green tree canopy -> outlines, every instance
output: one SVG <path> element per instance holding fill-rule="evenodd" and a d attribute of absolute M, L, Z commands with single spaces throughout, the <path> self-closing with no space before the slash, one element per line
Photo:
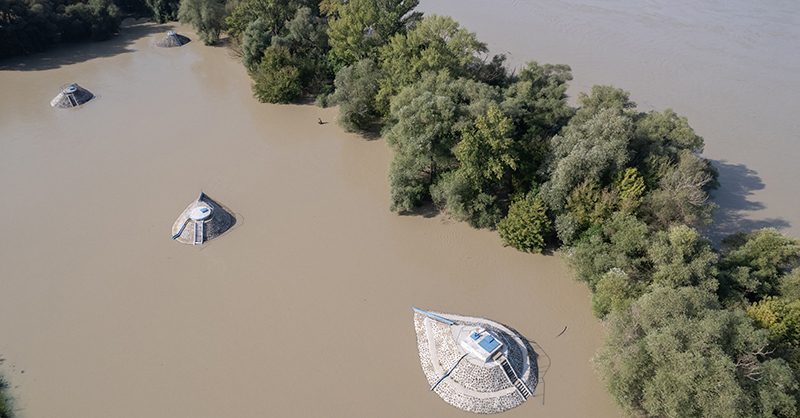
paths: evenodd
<path fill-rule="evenodd" d="M 487 52 L 486 44 L 478 41 L 475 33 L 469 32 L 448 16 L 429 15 L 424 17 L 411 31 L 396 33 L 386 45 L 381 48 L 380 59 L 382 69 L 386 72 L 386 77 L 381 79 L 381 89 L 378 96 L 379 108 L 387 112 L 389 101 L 398 91 L 420 79 L 423 73 L 428 72 L 438 73 L 444 72 L 453 79 L 469 75 L 470 69 L 480 64 L 479 54 Z"/>
<path fill-rule="evenodd" d="M 330 100 L 339 105 L 339 115 L 336 123 L 347 132 L 361 131 L 366 130 L 379 114 L 375 109 L 375 97 L 379 88 L 378 81 L 383 75 L 372 60 L 367 59 L 360 61 L 357 65 L 343 67 L 336 75 L 335 82 L 335 91 Z"/>
<path fill-rule="evenodd" d="M 146 0 L 147 5 L 152 11 L 154 20 L 158 23 L 165 23 L 169 21 L 173 21 L 178 19 L 178 13 L 180 5 L 180 0 Z"/>
<path fill-rule="evenodd" d="M 624 170 L 630 157 L 627 146 L 632 134 L 632 120 L 611 109 L 603 109 L 583 124 L 577 125 L 571 123 L 559 134 L 552 139 L 551 150 L 548 160 L 546 172 L 550 179 L 542 185 L 542 197 L 550 209 L 559 212 L 564 210 L 567 197 L 574 187 L 588 179 L 593 179 L 602 185 L 609 180 L 612 173 Z"/>
<path fill-rule="evenodd" d="M 455 172 L 446 174 L 431 191 L 434 201 L 447 210 L 454 219 L 467 222 L 474 227 L 493 227 L 500 220 L 505 207 L 499 200 L 499 193 L 509 176 L 510 172 L 516 169 L 518 157 L 510 133 L 514 130 L 511 121 L 494 104 L 488 110 L 486 114 L 477 117 L 472 128 L 464 131 L 456 152 L 459 165 Z"/>
<path fill-rule="evenodd" d="M 521 251 L 541 253 L 546 245 L 546 241 L 552 230 L 551 222 L 546 214 L 546 207 L 534 190 L 523 198 L 515 200 L 509 208 L 508 215 L 497 224 L 497 228 L 504 245 L 509 246 Z"/>
<path fill-rule="evenodd" d="M 290 103 L 296 100 L 302 92 L 302 87 L 300 71 L 288 48 L 282 47 L 268 47 L 256 70 L 250 73 L 254 81 L 253 90 L 255 96 L 260 102 L 279 103 Z"/>
<path fill-rule="evenodd" d="M 377 60 L 380 46 L 384 45 L 395 33 L 404 33 L 420 20 L 422 13 L 414 11 L 420 0 L 351 0 L 338 4 L 336 13 L 329 23 L 331 28 L 328 33 L 333 55 L 349 65 L 354 65 L 359 61 L 370 58 Z"/>
<path fill-rule="evenodd" d="M 409 211 L 422 200 L 404 198 L 400 190 L 418 190 L 418 179 L 425 178 L 424 193 L 413 196 L 428 197 L 428 187 L 437 181 L 440 174 L 458 168 L 459 163 L 453 150 L 460 140 L 463 132 L 471 127 L 478 116 L 486 113 L 491 105 L 499 101 L 500 95 L 494 88 L 468 79 L 453 79 L 445 74 L 425 73 L 420 81 L 403 89 L 392 101 L 389 115 L 383 133 L 387 143 L 393 149 L 396 162 L 391 165 L 389 175 L 392 186 L 392 210 Z M 411 188 L 401 184 L 401 180 L 415 179 Z M 400 202 L 414 202 L 412 206 L 400 205 Z"/>
<path fill-rule="evenodd" d="M 571 68 L 567 65 L 559 64 L 546 64 L 540 65 L 535 61 L 529 61 L 520 72 L 517 81 L 509 86 L 505 94 L 507 99 L 503 104 L 504 109 L 511 115 L 522 130 L 532 135 L 543 137 L 550 137 L 562 126 L 566 125 L 576 111 L 567 104 L 566 90 L 568 86 L 567 82 L 572 80 Z"/>
<path fill-rule="evenodd" d="M 716 178 L 717 174 L 716 169 L 708 161 L 697 156 L 688 150 L 681 150 L 676 163 L 664 163 L 658 176 L 658 187 L 643 198 L 641 214 L 650 223 L 659 225 L 664 228 L 679 224 L 695 227 L 701 227 L 709 225 L 713 220 L 713 214 L 718 205 L 708 201 L 708 191 L 717 186 Z"/>
<path fill-rule="evenodd" d="M 648 250 L 648 254 L 653 263 L 652 281 L 656 286 L 668 287 L 695 286 L 709 292 L 715 292 L 718 288 L 716 263 L 719 257 L 713 248 L 711 241 L 701 236 L 696 229 L 681 225 L 665 231 L 660 231 L 654 234 L 652 242 Z"/>
<path fill-rule="evenodd" d="M 714 296 L 695 287 L 657 288 L 641 297 L 626 312 L 611 314 L 605 345 L 595 359 L 596 367 L 614 400 L 628 413 L 639 416 L 710 417 L 791 417 L 796 415 L 796 403 L 792 395 L 798 385 L 786 363 L 781 359 L 767 360 L 761 355 L 767 343 L 764 333 L 753 328 L 752 323 L 743 311 L 727 311 L 720 308 Z"/>
<path fill-rule="evenodd" d="M 218 41 L 222 26 L 225 11 L 223 5 L 217 0 L 182 0 L 180 6 L 178 13 L 178 20 L 182 23 L 192 25 L 205 45 L 215 45 Z"/>
<path fill-rule="evenodd" d="M 241 41 L 245 30 L 253 22 L 260 19 L 264 27 L 274 36 L 280 35 L 289 20 L 295 17 L 297 9 L 305 3 L 301 0 L 244 0 L 231 5 L 231 11 L 225 19 L 224 24 L 225 31 L 231 36 Z"/>
<path fill-rule="evenodd" d="M 751 302 L 757 301 L 767 296 L 779 296 L 783 277 L 787 275 L 800 264 L 800 241 L 794 238 L 784 236 L 772 228 L 753 230 L 751 233 L 739 233 L 731 235 L 723 240 L 722 258 L 719 266 L 721 285 L 720 294 L 725 303 L 732 304 L 747 300 Z"/>
<path fill-rule="evenodd" d="M 590 289 L 594 291 L 598 283 L 608 271 L 618 269 L 625 273 L 628 280 L 649 285 L 652 263 L 648 257 L 648 251 L 651 237 L 648 225 L 638 219 L 633 215 L 617 212 L 605 223 L 595 229 L 590 229 L 584 237 L 562 251 L 563 258 L 568 266 L 574 271 L 576 280 L 587 283 Z"/>
<path fill-rule="evenodd" d="M 262 58 L 266 49 L 271 45 L 272 39 L 272 35 L 264 21 L 260 19 L 257 19 L 248 25 L 243 34 L 241 43 L 242 55 L 242 62 L 248 70 L 255 70 L 258 64 Z"/>
<path fill-rule="evenodd" d="M 630 117 L 636 116 L 633 110 L 637 104 L 629 100 L 629 92 L 607 85 L 594 85 L 589 95 L 581 91 L 578 96 L 578 102 L 580 106 L 573 117 L 570 121 L 571 124 L 579 125 L 585 123 L 600 111 L 604 109 L 611 109 L 615 110 L 617 114 L 625 114 Z"/>

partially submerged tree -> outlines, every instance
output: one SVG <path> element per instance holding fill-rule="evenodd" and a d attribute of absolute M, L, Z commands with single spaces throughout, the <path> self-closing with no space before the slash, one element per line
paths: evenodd
<path fill-rule="evenodd" d="M 192 25 L 205 45 L 215 45 L 219 40 L 225 10 L 223 5 L 217 0 L 182 0 L 180 6 L 178 13 L 178 20 L 182 23 Z"/>
<path fill-rule="evenodd" d="M 364 59 L 377 59 L 379 47 L 387 43 L 392 36 L 397 33 L 403 33 L 412 27 L 421 18 L 422 13 L 414 11 L 420 0 L 351 0 L 337 5 L 336 13 L 331 14 L 335 16 L 330 22 L 330 29 L 328 33 L 332 48 L 331 52 L 336 58 L 349 65 L 353 65 Z"/>
<path fill-rule="evenodd" d="M 332 102 L 339 105 L 339 115 L 337 119 L 337 124 L 348 132 L 362 131 L 367 129 L 372 122 L 379 116 L 375 108 L 375 97 L 379 89 L 378 80 L 384 75 L 372 60 L 366 59 L 361 61 L 357 65 L 344 67 L 337 73 L 334 83 L 336 87 L 334 94 L 330 98 Z"/>

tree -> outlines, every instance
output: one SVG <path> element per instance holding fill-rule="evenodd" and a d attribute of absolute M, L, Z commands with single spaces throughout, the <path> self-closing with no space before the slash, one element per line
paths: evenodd
<path fill-rule="evenodd" d="M 635 125 L 635 130 L 630 146 L 635 156 L 633 164 L 639 167 L 645 179 L 646 184 L 651 188 L 655 188 L 664 173 L 663 164 L 673 164 L 679 160 L 682 152 L 686 151 L 696 154 L 702 152 L 704 145 L 703 138 L 697 135 L 693 129 L 689 126 L 687 118 L 678 116 L 672 109 L 667 109 L 662 113 L 654 111 L 638 115 Z"/>
<path fill-rule="evenodd" d="M 182 23 L 192 25 L 205 45 L 213 45 L 218 42 L 225 12 L 224 7 L 218 0 L 182 0 L 180 6 L 178 13 L 178 20 Z"/>
<path fill-rule="evenodd" d="M 225 31 L 231 36 L 241 41 L 245 30 L 253 22 L 260 19 L 268 31 L 274 36 L 280 35 L 285 27 L 288 21 L 293 18 L 296 14 L 297 9 L 301 6 L 301 0 L 245 0 L 234 4 L 230 13 L 225 19 L 224 24 Z"/>
<path fill-rule="evenodd" d="M 618 212 L 613 214 L 611 218 L 601 226 L 590 228 L 583 237 L 569 247 L 563 248 L 562 255 L 567 265 L 574 271 L 576 280 L 587 283 L 591 291 L 595 291 L 598 283 L 609 271 L 621 270 L 632 283 L 650 284 L 650 272 L 652 268 L 652 263 L 648 257 L 648 251 L 651 237 L 648 225 L 632 215 Z"/>
<path fill-rule="evenodd" d="M 327 28 L 326 21 L 315 16 L 310 7 L 301 7 L 297 9 L 294 17 L 286 23 L 285 29 L 282 34 L 273 38 L 273 44 L 276 46 L 287 46 L 293 54 L 300 54 L 309 57 L 313 59 L 317 59 L 325 54 L 328 47 Z"/>
<path fill-rule="evenodd" d="M 106 40 L 116 33 L 121 23 L 120 13 L 118 7 L 113 3 L 108 0 L 90 0 L 86 3 L 76 3 L 65 7 L 60 29 L 62 39 L 66 41 L 78 41 L 90 38 L 96 41 Z"/>
<path fill-rule="evenodd" d="M 491 105 L 499 100 L 499 94 L 491 87 L 465 79 L 454 80 L 445 74 L 426 73 L 420 81 L 405 88 L 392 100 L 390 112 L 383 133 L 387 143 L 393 150 L 398 163 L 391 166 L 389 175 L 392 187 L 392 210 L 405 211 L 414 209 L 399 203 L 415 202 L 414 207 L 422 200 L 404 198 L 401 190 L 413 190 L 415 197 L 421 181 L 424 185 L 421 196 L 428 197 L 430 186 L 438 181 L 442 174 L 458 168 L 459 164 L 453 149 L 461 138 L 462 132 L 473 127 L 474 120 L 480 115 L 486 113 Z M 409 170 L 402 174 L 397 170 Z M 402 181 L 411 182 L 406 185 Z"/>
<path fill-rule="evenodd" d="M 445 73 L 450 77 L 457 78 L 469 75 L 471 69 L 477 67 L 481 61 L 476 55 L 487 52 L 486 44 L 478 41 L 475 33 L 469 32 L 448 16 L 429 15 L 423 18 L 412 30 L 395 34 L 387 44 L 380 49 L 380 61 L 382 69 L 386 72 L 386 76 L 380 80 L 381 87 L 378 97 L 379 108 L 384 114 L 388 112 L 390 98 L 394 96 L 404 87 L 414 83 L 426 72 Z"/>
<path fill-rule="evenodd" d="M 763 299 L 747 307 L 747 313 L 754 321 L 757 326 L 766 330 L 769 340 L 776 344 L 786 344 L 797 348 L 800 344 L 800 300 L 795 300 L 791 301 L 772 296 L 768 296 Z"/>
<path fill-rule="evenodd" d="M 695 286 L 709 292 L 716 292 L 718 285 L 716 264 L 719 258 L 718 254 L 714 250 L 711 241 L 706 238 L 701 237 L 697 230 L 683 225 L 673 227 L 667 231 L 660 231 L 653 235 L 653 241 L 648 250 L 648 254 L 653 263 L 652 281 L 657 286 L 670 287 Z"/>
<path fill-rule="evenodd" d="M 794 238 L 784 236 L 772 228 L 752 230 L 752 233 L 739 233 L 731 235 L 723 240 L 723 248 L 721 261 L 719 266 L 721 283 L 720 296 L 728 304 L 733 304 L 746 300 L 752 302 L 758 301 L 766 296 L 780 296 L 780 288 L 784 277 L 800 264 L 800 241 Z"/>
<path fill-rule="evenodd" d="M 764 333 L 753 328 L 751 321 L 743 312 L 722 310 L 713 295 L 693 287 L 672 288 L 657 288 L 638 299 L 626 312 L 610 314 L 608 335 L 594 362 L 613 399 L 629 414 L 640 416 L 711 417 L 790 417 L 796 415 L 796 403 L 793 396 L 798 384 L 783 360 L 765 359 L 763 350 L 767 342 Z"/>
<path fill-rule="evenodd" d="M 468 222 L 473 227 L 493 227 L 501 218 L 504 206 L 498 198 L 500 190 L 504 185 L 503 181 L 512 170 L 516 169 L 517 160 L 513 139 L 508 136 L 513 129 L 511 122 L 496 106 L 491 106 L 485 115 L 478 115 L 472 129 L 464 131 L 456 152 L 459 165 L 457 171 L 451 175 L 445 175 L 442 179 L 431 191 L 434 201 L 445 208 L 455 219 Z"/>
<path fill-rule="evenodd" d="M 464 176 L 480 187 L 499 181 L 510 171 L 516 169 L 518 157 L 513 146 L 515 141 L 510 137 L 513 127 L 511 120 L 507 117 L 497 107 L 491 106 L 486 115 L 478 116 L 474 123 L 474 128 L 465 132 L 458 146 L 456 155 L 460 163 L 459 170 L 463 171 Z"/>
<path fill-rule="evenodd" d="M 349 65 L 354 65 L 359 61 L 370 58 L 377 59 L 379 47 L 387 42 L 395 33 L 403 33 L 412 27 L 421 17 L 423 13 L 413 12 L 420 0 L 351 0 L 339 4 L 337 10 L 338 16 L 329 21 L 330 28 L 328 33 L 333 55 Z"/>
<path fill-rule="evenodd" d="M 505 93 L 506 99 L 503 106 L 523 131 L 533 136 L 550 137 L 569 121 L 576 111 L 567 104 L 566 90 L 568 86 L 567 82 L 572 80 L 571 68 L 567 65 L 559 64 L 546 64 L 540 65 L 535 61 L 529 61 L 521 71 L 516 82 L 510 85 Z"/>
<path fill-rule="evenodd" d="M 574 187 L 590 178 L 601 184 L 609 179 L 612 172 L 623 171 L 630 157 L 627 148 L 632 132 L 632 120 L 611 109 L 603 109 L 583 124 L 577 125 L 571 123 L 558 135 L 553 138 L 546 171 L 551 178 L 542 185 L 542 197 L 550 209 L 559 213 L 564 210 L 567 198 Z"/>
<path fill-rule="evenodd" d="M 687 150 L 683 150 L 679 154 L 677 163 L 665 163 L 662 167 L 663 171 L 659 176 L 658 187 L 643 198 L 641 209 L 642 216 L 650 223 L 657 224 L 666 229 L 674 225 L 685 225 L 693 227 L 701 227 L 706 226 L 713 222 L 713 214 L 718 205 L 708 201 L 708 190 L 717 187 L 716 177 L 717 173 L 707 160 L 701 158 Z"/>
<path fill-rule="evenodd" d="M 505 246 L 510 246 L 520 251 L 541 253 L 545 247 L 547 238 L 552 231 L 551 221 L 547 218 L 545 205 L 534 190 L 523 198 L 515 200 L 511 205 L 507 216 L 497 223 L 498 232 Z"/>
<path fill-rule="evenodd" d="M 438 204 L 445 207 L 449 215 L 457 221 L 464 221 L 474 228 L 487 228 L 495 226 L 502 218 L 505 210 L 505 205 L 499 201 L 495 194 L 485 191 L 480 188 L 460 170 L 445 172 L 440 178 L 430 189 L 432 199 Z"/>
<path fill-rule="evenodd" d="M 300 78 L 300 72 L 287 48 L 283 47 L 271 47 L 266 50 L 256 71 L 250 73 L 254 81 L 253 90 L 255 96 L 260 102 L 279 103 L 290 103 L 296 100 L 302 92 L 302 86 Z"/>
<path fill-rule="evenodd" d="M 333 102 L 339 105 L 339 115 L 336 122 L 341 127 L 348 132 L 362 131 L 367 129 L 377 116 L 375 108 L 375 96 L 379 88 L 378 81 L 383 75 L 372 60 L 361 60 L 357 65 L 343 67 L 337 74 L 334 82 L 335 91 L 331 98 Z"/>
<path fill-rule="evenodd" d="M 147 5 L 152 11 L 154 20 L 158 23 L 165 23 L 169 21 L 173 21 L 178 19 L 178 13 L 180 5 L 180 0 L 146 0 Z"/>
<path fill-rule="evenodd" d="M 592 311 L 596 317 L 602 318 L 613 312 L 623 312 L 627 310 L 631 304 L 643 291 L 642 286 L 637 286 L 622 269 L 617 268 L 613 268 L 605 273 L 598 282 L 592 295 L 591 304 Z"/>
<path fill-rule="evenodd" d="M 629 92 L 607 85 L 594 85 L 589 95 L 583 92 L 579 92 L 578 99 L 579 107 L 569 124 L 580 125 L 585 123 L 600 111 L 604 109 L 613 109 L 615 114 L 624 114 L 630 117 L 636 116 L 632 109 L 636 108 L 636 103 L 629 100 Z"/>
<path fill-rule="evenodd" d="M 271 45 L 272 39 L 272 34 L 263 20 L 257 19 L 249 24 L 242 35 L 241 47 L 243 56 L 242 61 L 245 67 L 249 70 L 255 70 L 258 64 L 264 55 L 264 51 Z"/>
<path fill-rule="evenodd" d="M 565 208 L 569 213 L 577 224 L 579 230 L 584 230 L 593 225 L 598 225 L 602 224 L 604 220 L 610 217 L 620 200 L 618 194 L 608 188 L 600 189 L 598 182 L 594 179 L 587 179 L 581 184 L 574 188 L 566 200 Z"/>
<path fill-rule="evenodd" d="M 0 418 L 13 418 L 14 416 L 13 398 L 11 396 L 8 392 L 9 385 L 7 380 L 0 374 Z"/>

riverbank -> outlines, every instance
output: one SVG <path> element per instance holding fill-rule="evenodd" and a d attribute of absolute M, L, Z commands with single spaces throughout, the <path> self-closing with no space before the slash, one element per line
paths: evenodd
<path fill-rule="evenodd" d="M 120 36 L 108 42 L 78 45 L 0 64 L 0 85 L 16 101 L 0 104 L 0 134 L 4 139 L 0 162 L 0 193 L 6 202 L 0 258 L 7 277 L 0 301 L 2 352 L 13 372 L 14 393 L 27 416 L 48 416 L 262 416 L 265 409 L 281 416 L 463 416 L 464 412 L 450 406 L 431 393 L 420 367 L 414 332 L 407 319 L 411 305 L 501 320 L 541 347 L 539 394 L 546 404 L 529 402 L 503 414 L 509 417 L 539 413 L 550 417 L 619 416 L 589 362 L 601 342 L 604 327 L 592 317 L 586 287 L 575 283 L 555 257 L 524 254 L 502 246 L 495 232 L 479 231 L 441 216 L 400 216 L 389 212 L 386 173 L 391 156 L 384 142 L 345 134 L 333 123 L 336 109 L 258 104 L 252 96 L 245 68 L 224 48 L 204 47 L 188 27 L 128 22 Z M 226 234 L 197 248 L 172 242 L 170 228 L 176 216 L 201 190 L 233 209 L 238 223 Z M 78 110 L 54 109 L 48 104 L 61 84 L 77 82 L 99 96 Z M 194 40 L 181 48 L 160 49 L 154 45 L 170 28 Z"/>

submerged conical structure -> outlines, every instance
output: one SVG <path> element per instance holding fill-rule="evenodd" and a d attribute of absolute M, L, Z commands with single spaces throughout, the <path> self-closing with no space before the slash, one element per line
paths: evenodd
<path fill-rule="evenodd" d="M 205 242 L 221 235 L 228 230 L 235 224 L 236 220 L 231 211 L 226 207 L 218 203 L 203 193 L 201 193 L 198 199 L 187 207 L 176 220 L 172 227 L 173 239 L 184 244 L 200 245 Z"/>
<path fill-rule="evenodd" d="M 161 47 L 179 47 L 191 41 L 188 37 L 178 34 L 173 31 L 169 31 L 165 37 L 156 42 L 156 46 Z"/>
<path fill-rule="evenodd" d="M 79 106 L 91 100 L 95 96 L 90 92 L 74 83 L 72 84 L 68 84 L 60 86 L 60 92 L 51 102 L 51 106 L 59 108 L 70 108 Z"/>
<path fill-rule="evenodd" d="M 538 383 L 538 371 L 537 356 L 527 339 L 509 327 L 488 319 L 414 309 L 414 322 L 421 364 L 424 373 L 432 390 L 448 403 L 463 410 L 485 414 L 499 413 L 520 405 L 530 396 L 535 396 L 535 389 Z"/>

